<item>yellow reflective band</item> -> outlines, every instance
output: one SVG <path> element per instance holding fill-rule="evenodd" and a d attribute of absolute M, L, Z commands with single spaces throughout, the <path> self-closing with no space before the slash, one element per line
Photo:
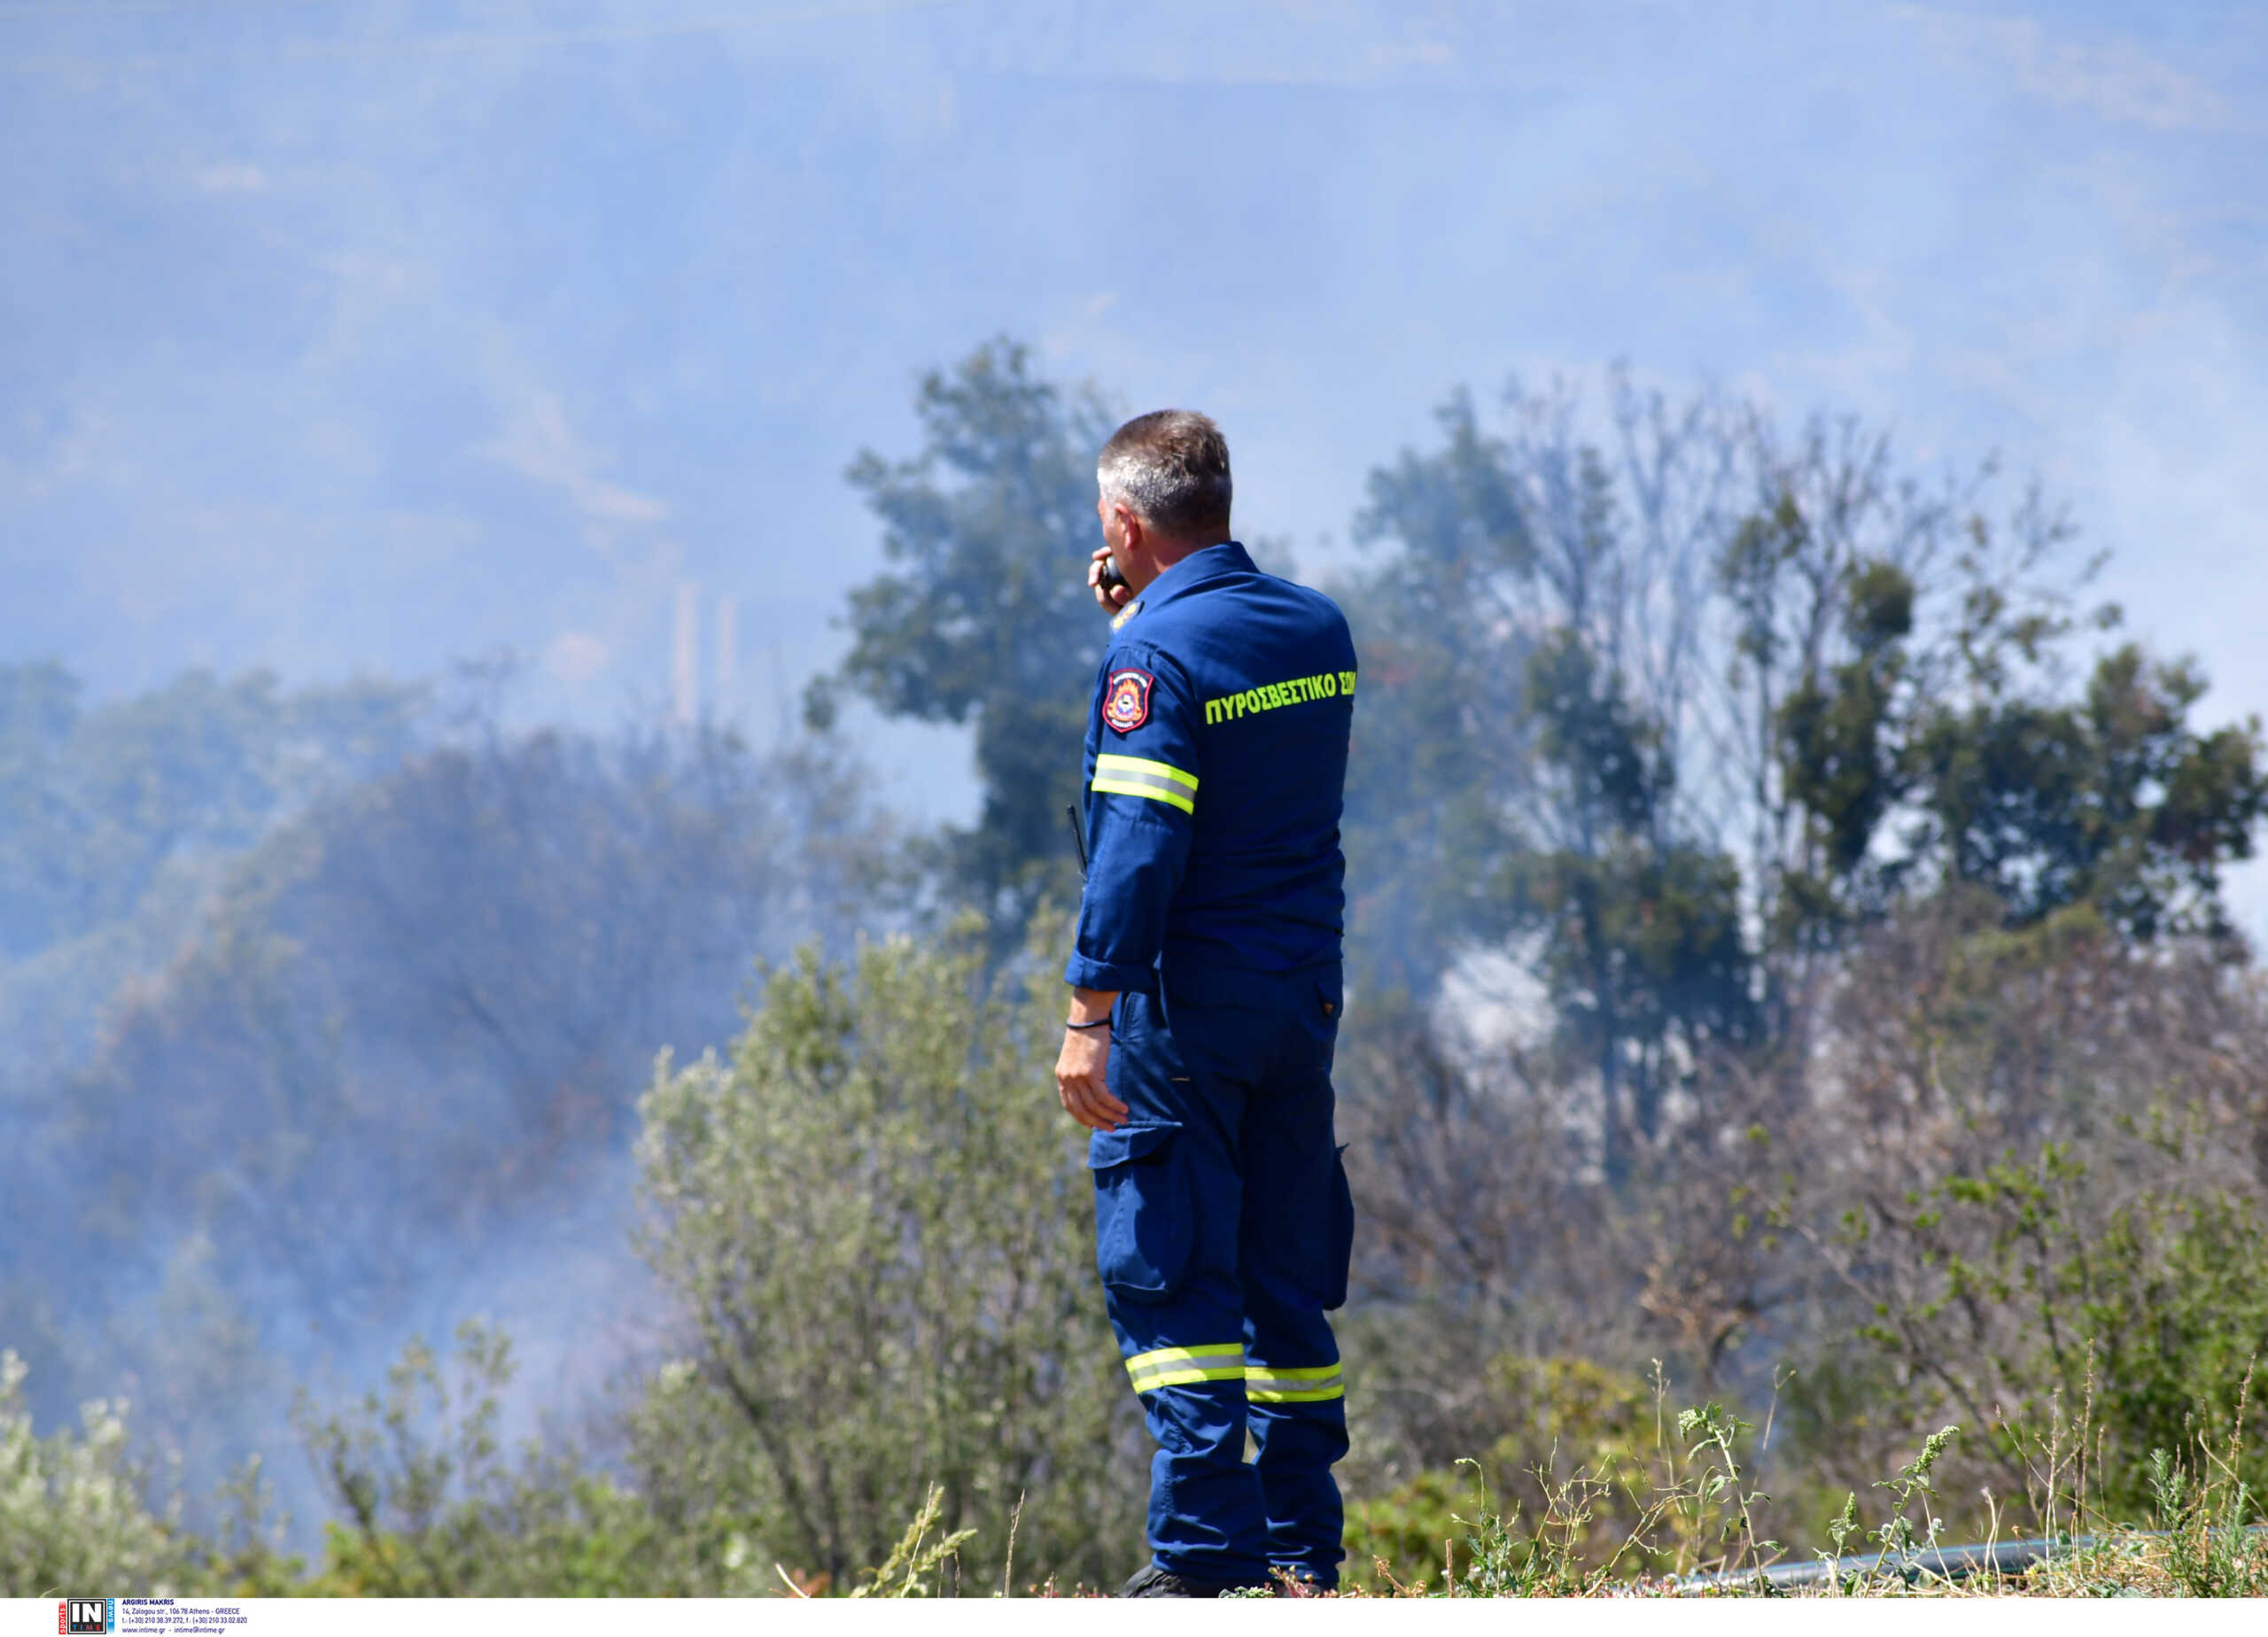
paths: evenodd
<path fill-rule="evenodd" d="M 1193 816 L 1193 797 L 1199 783 L 1196 777 L 1163 763 L 1127 756 L 1105 754 L 1097 756 L 1095 775 L 1090 787 L 1093 791 L 1140 796 L 1163 802 Z"/>
<path fill-rule="evenodd" d="M 1343 1398 L 1344 1387 L 1339 1365 L 1282 1369 L 1256 1365 L 1248 1366 L 1246 1373 L 1247 1398 L 1255 1403 L 1312 1402 Z"/>
<path fill-rule="evenodd" d="M 1107 780 L 1099 776 L 1091 784 L 1091 789 L 1096 793 L 1116 794 L 1143 797 L 1161 802 L 1193 816 L 1193 802 L 1170 788 L 1117 780 Z"/>
<path fill-rule="evenodd" d="M 1195 776 L 1164 763 L 1111 754 L 1100 754 L 1097 759 L 1097 776 L 1144 775 L 1177 784 L 1194 793 L 1200 782 Z"/>
<path fill-rule="evenodd" d="M 1138 1354 L 1125 1362 L 1133 1389 L 1139 1394 L 1169 1386 L 1214 1381 L 1241 1380 L 1246 1372 L 1240 1343 L 1203 1345 L 1188 1348 L 1161 1348 Z"/>

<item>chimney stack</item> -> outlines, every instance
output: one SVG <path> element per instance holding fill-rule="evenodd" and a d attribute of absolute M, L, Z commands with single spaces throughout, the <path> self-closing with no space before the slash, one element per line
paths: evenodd
<path fill-rule="evenodd" d="M 712 708 L 720 714 L 731 710 L 736 680 L 737 650 L 736 632 L 737 599 L 728 594 L 718 598 L 716 612 Z"/>
<path fill-rule="evenodd" d="M 696 586 L 691 581 L 681 581 L 677 587 L 672 663 L 672 718 L 679 726 L 691 726 L 697 713 L 697 655 Z"/>

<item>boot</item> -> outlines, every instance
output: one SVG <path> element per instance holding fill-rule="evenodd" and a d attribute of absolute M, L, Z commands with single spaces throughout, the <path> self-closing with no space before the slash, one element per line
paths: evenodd
<path fill-rule="evenodd" d="M 1231 1591 L 1251 1589 L 1255 1583 L 1215 1582 L 1188 1579 L 1165 1570 L 1153 1561 L 1132 1576 L 1116 1594 L 1122 1598 L 1177 1598 L 1212 1599 Z"/>

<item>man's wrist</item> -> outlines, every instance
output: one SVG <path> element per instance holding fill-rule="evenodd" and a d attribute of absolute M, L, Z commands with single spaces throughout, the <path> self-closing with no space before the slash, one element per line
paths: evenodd
<path fill-rule="evenodd" d="M 1067 1026 L 1075 1028 L 1108 1022 L 1116 997 L 1116 991 L 1105 991 L 1074 987 Z"/>

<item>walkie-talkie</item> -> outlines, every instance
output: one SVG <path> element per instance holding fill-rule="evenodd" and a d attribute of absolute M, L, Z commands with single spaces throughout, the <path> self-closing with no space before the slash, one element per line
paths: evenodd
<path fill-rule="evenodd" d="M 1105 592 L 1125 586 L 1129 584 L 1118 569 L 1113 555 L 1106 555 L 1103 560 L 1099 586 Z"/>
<path fill-rule="evenodd" d="M 1067 805 L 1066 813 L 1074 838 L 1082 879 L 1086 877 L 1088 867 L 1088 857 L 1082 821 L 1077 804 Z"/>

